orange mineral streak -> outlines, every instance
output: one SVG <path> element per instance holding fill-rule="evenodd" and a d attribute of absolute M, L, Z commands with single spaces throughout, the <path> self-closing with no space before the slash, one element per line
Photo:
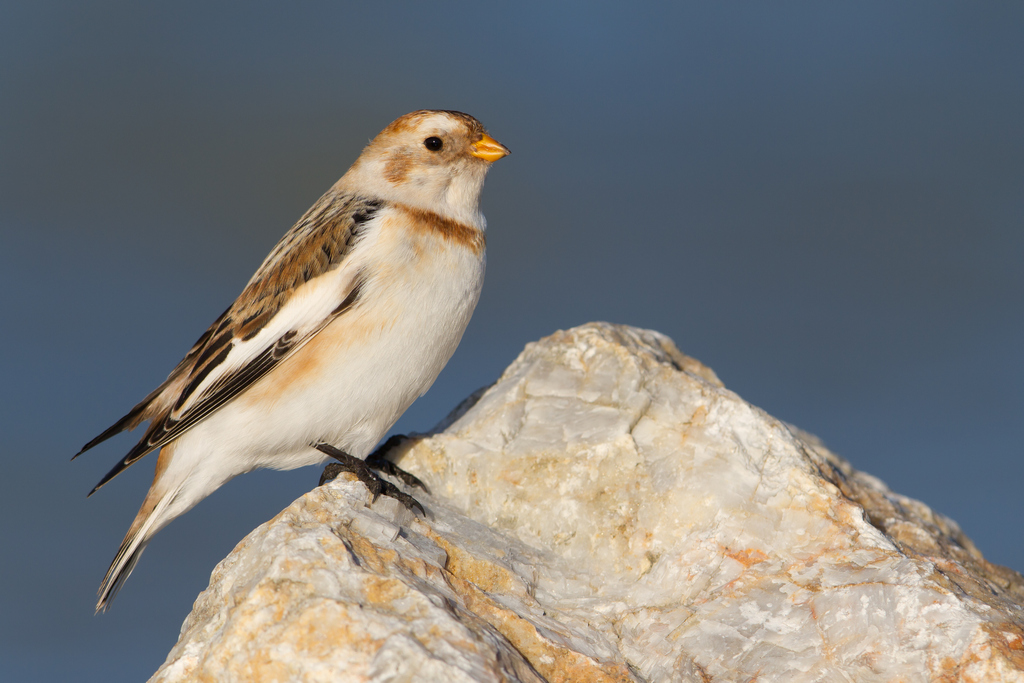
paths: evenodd
<path fill-rule="evenodd" d="M 547 681 L 565 683 L 572 681 L 592 681 L 606 683 L 633 681 L 626 667 L 616 662 L 601 661 L 585 656 L 549 639 L 537 630 L 536 626 L 491 598 L 491 594 L 511 594 L 529 599 L 527 588 L 521 579 L 508 569 L 483 558 L 479 558 L 435 533 L 428 531 L 427 536 L 443 548 L 448 558 L 445 567 L 447 583 L 464 599 L 467 608 L 505 636 L 527 660 Z"/>
<path fill-rule="evenodd" d="M 752 566 L 763 562 L 770 558 L 768 555 L 762 551 L 757 549 L 748 549 L 738 550 L 724 549 L 724 554 L 742 564 L 748 568 Z"/>
<path fill-rule="evenodd" d="M 448 583 L 462 598 L 468 610 L 478 616 L 502 634 L 546 680 L 552 683 L 569 683 L 577 681 L 587 681 L 597 683 L 624 683 L 635 680 L 625 665 L 614 661 L 600 661 L 574 651 L 548 638 L 539 631 L 534 624 L 501 605 L 471 582 L 452 574 Z"/>

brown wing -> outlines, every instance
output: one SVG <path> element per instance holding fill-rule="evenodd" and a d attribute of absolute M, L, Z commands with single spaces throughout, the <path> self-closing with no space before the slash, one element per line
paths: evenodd
<path fill-rule="evenodd" d="M 355 282 L 346 299 L 322 325 L 301 335 L 294 330 L 285 332 L 241 367 L 227 374 L 205 390 L 195 403 L 174 419 L 170 414 L 188 400 L 213 370 L 223 363 L 236 343 L 252 339 L 281 309 L 297 286 L 339 266 L 345 259 L 366 224 L 383 205 L 382 201 L 337 193 L 332 189 L 320 199 L 275 246 L 236 301 L 203 335 L 165 381 L 119 421 L 87 444 L 76 456 L 126 429 L 133 429 L 147 419 L 153 420 L 144 437 L 97 485 L 89 495 L 146 454 L 170 442 L 235 397 L 268 372 L 325 325 L 350 307 L 358 295 L 359 283 Z"/>

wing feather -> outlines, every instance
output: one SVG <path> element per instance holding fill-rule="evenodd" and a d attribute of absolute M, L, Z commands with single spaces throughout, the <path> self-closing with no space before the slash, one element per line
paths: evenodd
<path fill-rule="evenodd" d="M 168 395 L 174 395 L 169 390 L 172 386 L 183 383 L 188 371 L 197 361 L 205 349 L 209 347 L 209 343 L 231 310 L 229 306 L 197 341 L 185 357 L 172 371 L 164 382 L 151 392 L 120 420 L 83 446 L 72 458 L 73 460 L 83 453 L 123 431 L 133 430 L 145 420 L 150 419 L 168 407 Z"/>
<path fill-rule="evenodd" d="M 352 267 L 349 257 L 359 237 L 384 202 L 352 195 L 338 195 L 333 189 L 319 199 L 273 249 L 233 305 L 216 320 L 162 384 L 120 420 L 87 444 L 76 456 L 121 431 L 135 428 L 148 418 L 152 422 L 143 437 L 97 485 L 90 495 L 146 454 L 174 440 L 250 387 L 356 303 L 364 277 L 361 272 L 349 272 L 341 304 L 325 301 L 326 307 L 291 308 L 286 320 L 282 312 L 296 290 L 309 281 L 344 266 Z"/>

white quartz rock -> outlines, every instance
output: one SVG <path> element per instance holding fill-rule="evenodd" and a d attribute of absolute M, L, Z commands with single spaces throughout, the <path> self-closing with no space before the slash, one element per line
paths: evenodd
<path fill-rule="evenodd" d="M 775 419 L 724 388 L 711 370 L 680 353 L 663 334 L 621 326 L 590 324 L 531 343 L 495 384 L 467 400 L 437 431 L 394 451 L 402 467 L 425 480 L 434 495 L 412 491 L 430 512 L 425 520 L 387 498 L 370 505 L 366 489 L 348 475 L 310 492 L 251 534 L 219 565 L 183 627 L 181 638 L 153 680 L 342 681 L 1024 681 L 1024 577 L 987 562 L 953 522 L 852 468 L 809 435 Z"/>

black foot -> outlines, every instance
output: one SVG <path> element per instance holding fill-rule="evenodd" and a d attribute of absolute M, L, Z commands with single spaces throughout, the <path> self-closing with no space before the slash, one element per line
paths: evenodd
<path fill-rule="evenodd" d="M 346 471 L 343 466 L 338 463 L 334 462 L 326 465 L 324 470 L 321 475 L 318 486 L 321 486 L 335 479 L 342 472 Z"/>
<path fill-rule="evenodd" d="M 420 480 L 410 473 L 402 469 L 386 458 L 386 454 L 403 442 L 411 438 L 404 435 L 393 435 L 366 458 L 366 464 L 372 469 L 389 475 L 399 479 L 408 486 L 419 488 L 425 492 L 430 493 L 428 487 Z"/>
<path fill-rule="evenodd" d="M 410 510 L 418 510 L 422 516 L 426 516 L 425 510 L 417 500 L 401 491 L 391 483 L 378 476 L 365 461 L 350 455 L 326 443 L 315 444 L 316 449 L 335 459 L 339 462 L 329 464 L 325 469 L 320 481 L 321 485 L 326 482 L 334 479 L 342 472 L 351 472 L 369 489 L 373 502 L 382 494 L 397 500 Z"/>

